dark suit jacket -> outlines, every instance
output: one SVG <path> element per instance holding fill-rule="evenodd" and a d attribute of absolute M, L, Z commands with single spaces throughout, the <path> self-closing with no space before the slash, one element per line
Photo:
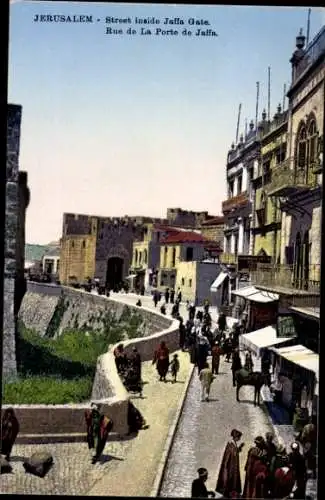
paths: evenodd
<path fill-rule="evenodd" d="M 208 491 L 204 482 L 199 478 L 196 478 L 192 483 L 192 488 L 191 497 L 194 498 L 208 498 Z"/>

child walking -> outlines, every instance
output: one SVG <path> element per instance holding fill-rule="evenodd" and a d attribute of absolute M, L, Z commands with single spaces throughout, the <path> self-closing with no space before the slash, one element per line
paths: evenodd
<path fill-rule="evenodd" d="M 171 373 L 173 378 L 173 382 L 175 383 L 177 379 L 177 373 L 179 372 L 180 366 L 179 360 L 177 354 L 174 354 L 171 364 Z"/>

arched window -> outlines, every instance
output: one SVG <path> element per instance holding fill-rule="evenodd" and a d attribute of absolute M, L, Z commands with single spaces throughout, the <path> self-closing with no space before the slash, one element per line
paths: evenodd
<path fill-rule="evenodd" d="M 313 118 L 308 127 L 307 145 L 308 161 L 308 167 L 311 168 L 313 167 L 317 159 L 317 142 L 318 138 L 316 122 Z"/>
<path fill-rule="evenodd" d="M 148 256 L 146 248 L 144 251 L 144 255 L 143 260 L 144 258 L 144 263 L 147 264 Z"/>
<path fill-rule="evenodd" d="M 307 138 L 306 129 L 305 125 L 301 125 L 297 137 L 297 146 L 296 150 L 297 152 L 296 165 L 297 169 L 301 171 L 306 169 L 307 151 Z"/>

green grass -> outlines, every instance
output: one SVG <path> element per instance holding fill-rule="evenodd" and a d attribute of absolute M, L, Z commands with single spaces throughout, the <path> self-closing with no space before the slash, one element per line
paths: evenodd
<path fill-rule="evenodd" d="M 67 380 L 59 377 L 55 378 L 38 376 L 31 376 L 14 381 L 4 385 L 3 404 L 58 404 L 81 403 L 90 398 L 93 381 L 93 377 L 84 377 Z"/>
<path fill-rule="evenodd" d="M 4 385 L 3 404 L 58 404 L 79 403 L 90 399 L 98 356 L 108 351 L 108 346 L 123 340 L 125 332 L 130 339 L 138 336 L 141 323 L 141 316 L 132 316 L 128 310 L 118 322 L 115 317 L 108 314 L 103 315 L 102 321 L 103 327 L 101 331 L 95 331 L 90 328 L 72 329 L 63 333 L 57 338 L 41 337 L 35 332 L 26 328 L 22 322 L 18 328 L 19 332 L 17 345 L 18 379 L 5 381 Z"/>

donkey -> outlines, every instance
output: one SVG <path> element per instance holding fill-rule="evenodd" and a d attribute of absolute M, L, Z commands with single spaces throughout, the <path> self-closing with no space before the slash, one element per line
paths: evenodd
<path fill-rule="evenodd" d="M 243 374 L 242 370 L 235 371 L 236 389 L 236 399 L 239 403 L 239 391 L 242 386 L 254 386 L 254 406 L 260 405 L 260 393 L 261 389 L 264 385 L 268 385 L 268 375 L 260 372 L 256 372 L 248 373 L 247 375 Z"/>

